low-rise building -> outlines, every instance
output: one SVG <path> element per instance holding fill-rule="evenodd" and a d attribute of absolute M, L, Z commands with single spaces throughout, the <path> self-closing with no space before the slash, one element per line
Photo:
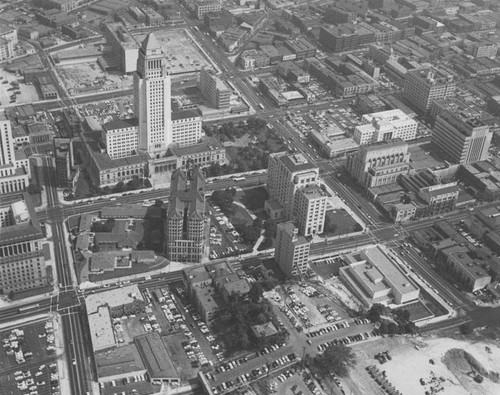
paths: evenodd
<path fill-rule="evenodd" d="M 453 242 L 451 245 L 437 250 L 439 260 L 454 277 L 464 286 L 467 291 L 473 292 L 486 287 L 491 281 L 491 277 L 483 267 L 482 263 L 479 259 L 475 259 L 469 254 L 470 250 L 466 247 Z"/>
<path fill-rule="evenodd" d="M 214 163 L 217 163 L 223 165 L 227 163 L 226 153 L 225 149 L 218 140 L 210 137 L 206 137 L 196 144 L 188 146 L 181 147 L 177 144 L 173 144 L 169 148 L 170 153 L 177 158 L 177 168 L 184 168 L 190 164 L 201 167 L 209 166 Z"/>
<path fill-rule="evenodd" d="M 375 303 L 401 305 L 407 304 L 418 300 L 420 290 L 406 274 L 400 269 L 392 256 L 382 246 L 374 246 L 360 251 L 347 254 L 344 258 L 348 264 L 347 266 L 340 268 L 340 277 L 359 299 L 365 307 L 369 308 Z"/>

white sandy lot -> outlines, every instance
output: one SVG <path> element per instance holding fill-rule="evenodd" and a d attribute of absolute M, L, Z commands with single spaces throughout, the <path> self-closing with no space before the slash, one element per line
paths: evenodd
<path fill-rule="evenodd" d="M 366 366 L 373 364 L 378 367 L 379 371 L 386 371 L 387 378 L 397 390 L 406 395 L 423 395 L 426 390 L 430 390 L 430 384 L 423 386 L 419 383 L 422 377 L 427 383 L 432 376 L 446 379 L 442 384 L 443 390 L 438 394 L 459 395 L 489 395 L 500 394 L 500 385 L 486 378 L 480 385 L 473 381 L 472 377 L 468 377 L 466 371 L 462 372 L 460 379 L 453 374 L 441 360 L 449 349 L 462 349 L 470 354 L 488 370 L 500 371 L 500 347 L 491 344 L 482 342 L 473 343 L 449 338 L 416 339 L 408 338 L 387 338 L 379 341 L 353 347 L 358 357 L 358 367 L 351 373 L 350 384 L 355 384 L 354 393 L 366 393 L 367 390 L 373 393 L 379 393 L 377 385 L 365 370 Z M 389 349 L 392 360 L 382 365 L 372 357 L 377 353 Z M 486 352 L 485 345 L 491 349 L 491 354 Z M 430 358 L 435 364 L 429 363 Z M 371 390 L 367 389 L 371 386 Z"/>

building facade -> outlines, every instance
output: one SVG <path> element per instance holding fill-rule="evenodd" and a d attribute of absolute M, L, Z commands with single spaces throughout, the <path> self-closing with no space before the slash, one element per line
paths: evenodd
<path fill-rule="evenodd" d="M 153 157 L 158 158 L 166 153 L 168 145 L 172 143 L 171 102 L 171 78 L 167 70 L 166 58 L 161 46 L 154 33 L 149 33 L 143 42 L 139 51 L 136 73 L 134 75 L 134 110 L 138 119 L 138 148 Z"/>
<path fill-rule="evenodd" d="M 452 162 L 459 164 L 465 164 L 485 160 L 488 158 L 488 152 L 491 142 L 493 134 L 487 125 L 479 119 L 460 112 L 453 112 L 449 110 L 445 110 L 437 117 L 431 139 L 432 143 L 445 153 Z"/>
<path fill-rule="evenodd" d="M 212 72 L 204 68 L 201 70 L 200 77 L 200 89 L 203 95 L 209 102 L 212 107 L 219 109 L 226 109 L 230 107 L 230 103 L 231 91 L 227 85 L 217 76 Z"/>
<path fill-rule="evenodd" d="M 406 73 L 404 87 L 404 96 L 415 108 L 424 113 L 429 111 L 434 100 L 454 96 L 456 85 L 453 75 L 445 73 L 444 71 L 430 67 L 430 68 L 411 70 Z"/>
<path fill-rule="evenodd" d="M 394 139 L 380 142 L 370 145 L 362 145 L 358 151 L 347 156 L 347 169 L 360 185 L 367 188 L 395 183 L 400 175 L 407 174 L 410 168 L 409 160 L 411 155 L 408 152 L 408 144 L 400 139 Z"/>
<path fill-rule="evenodd" d="M 106 151 L 110 158 L 113 159 L 123 158 L 137 154 L 138 144 L 138 121 L 135 117 L 130 119 L 120 120 L 115 120 L 107 123 L 102 126 L 102 140 L 106 147 Z"/>
<path fill-rule="evenodd" d="M 73 189 L 75 185 L 73 184 L 76 180 L 74 169 L 75 165 L 74 160 L 73 146 L 72 139 L 68 138 L 55 138 L 53 139 L 56 170 L 58 187 Z"/>
<path fill-rule="evenodd" d="M 207 252 L 208 228 L 208 220 L 205 215 L 205 204 L 204 189 L 205 181 L 200 171 L 196 170 L 190 179 L 185 171 L 177 169 L 172 175 L 171 190 L 168 208 L 165 233 L 166 235 L 166 251 L 168 259 L 174 261 L 183 262 L 200 263 Z"/>
<path fill-rule="evenodd" d="M 309 258 L 310 244 L 304 237 L 299 235 L 299 229 L 291 222 L 278 223 L 277 230 L 276 241 L 275 258 L 283 272 L 288 276 L 306 275 L 307 267 Z"/>
<path fill-rule="evenodd" d="M 354 130 L 353 140 L 360 145 L 367 144 L 398 138 L 406 141 L 415 139 L 418 127 L 418 122 L 407 116 L 402 110 L 397 109 L 362 115 L 362 125 L 357 126 Z"/>
<path fill-rule="evenodd" d="M 180 146 L 189 146 L 198 143 L 204 134 L 202 128 L 202 117 L 198 110 L 191 109 L 173 112 L 171 116 L 172 127 L 172 143 L 178 144 Z"/>
<path fill-rule="evenodd" d="M 309 236 L 322 234 L 324 226 L 327 201 L 327 194 L 323 189 L 316 185 L 307 185 L 297 191 L 297 206 L 296 219 L 300 234 L 304 236 Z"/>
<path fill-rule="evenodd" d="M 27 193 L 22 193 L 3 198 L 0 207 L 0 288 L 4 294 L 42 287 L 48 284 L 42 243 L 45 239 L 30 197 Z"/>
<path fill-rule="evenodd" d="M 270 201 L 275 201 L 284 208 L 283 212 L 284 220 L 292 219 L 297 211 L 296 208 L 296 193 L 298 189 L 307 185 L 317 185 L 319 182 L 319 168 L 308 161 L 302 153 L 291 155 L 285 152 L 281 153 L 271 154 L 269 158 L 268 171 L 268 181 L 267 185 Z"/>

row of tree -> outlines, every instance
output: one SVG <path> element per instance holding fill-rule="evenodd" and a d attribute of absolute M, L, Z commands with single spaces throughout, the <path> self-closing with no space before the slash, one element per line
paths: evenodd
<path fill-rule="evenodd" d="M 411 321 L 411 313 L 406 309 L 400 309 L 392 310 L 388 307 L 381 304 L 374 304 L 366 314 L 366 318 L 370 319 L 372 322 L 380 324 L 379 330 L 385 334 L 418 334 L 418 329 L 413 321 Z"/>

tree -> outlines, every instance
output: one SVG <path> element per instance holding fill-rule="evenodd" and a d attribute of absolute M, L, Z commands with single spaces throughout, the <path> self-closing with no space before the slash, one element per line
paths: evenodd
<path fill-rule="evenodd" d="M 355 366 L 357 362 L 357 358 L 352 349 L 343 344 L 337 344 L 333 345 L 329 345 L 322 354 L 317 355 L 313 360 L 313 370 L 321 376 L 326 376 L 332 373 L 340 377 L 345 377 L 349 374 L 349 370 Z"/>
<path fill-rule="evenodd" d="M 15 296 L 15 295 L 14 291 L 10 291 L 8 294 L 8 298 L 11 300 L 13 300 Z"/>
<path fill-rule="evenodd" d="M 380 322 L 381 318 L 381 315 L 385 315 L 387 312 L 387 307 L 379 303 L 375 303 L 375 305 L 374 303 L 368 312 L 367 311 L 366 317 L 372 321 L 373 322 Z"/>
<path fill-rule="evenodd" d="M 225 189 L 227 190 L 217 190 L 213 192 L 211 197 L 214 204 L 220 207 L 223 212 L 225 212 L 229 211 L 233 203 L 233 195 L 230 189 Z"/>
<path fill-rule="evenodd" d="M 37 184 L 30 184 L 26 189 L 27 192 L 32 195 L 39 193 L 40 193 L 43 191 L 43 187 Z"/>
<path fill-rule="evenodd" d="M 248 227 L 244 227 L 243 232 L 241 234 L 242 239 L 247 243 L 252 244 L 256 242 L 260 236 L 260 234 L 261 230 L 259 228 L 252 226 Z"/>
<path fill-rule="evenodd" d="M 463 324 L 458 328 L 460 328 L 460 332 L 464 335 L 469 335 L 473 333 L 473 326 L 471 322 L 467 322 Z"/>
<path fill-rule="evenodd" d="M 162 208 L 161 207 L 163 206 L 164 202 L 160 199 L 156 199 L 154 205 L 156 207 Z"/>
<path fill-rule="evenodd" d="M 144 181 L 144 187 L 147 188 L 151 188 L 152 186 L 152 185 L 149 179 L 145 178 Z"/>
<path fill-rule="evenodd" d="M 121 181 L 118 183 L 117 183 L 113 189 L 113 192 L 118 193 L 123 192 L 125 190 L 125 186 L 123 182 Z"/>
<path fill-rule="evenodd" d="M 249 297 L 252 302 L 256 303 L 259 301 L 263 294 L 263 289 L 261 284 L 257 282 L 253 282 L 255 283 L 252 283 L 251 288 L 248 294 Z"/>

